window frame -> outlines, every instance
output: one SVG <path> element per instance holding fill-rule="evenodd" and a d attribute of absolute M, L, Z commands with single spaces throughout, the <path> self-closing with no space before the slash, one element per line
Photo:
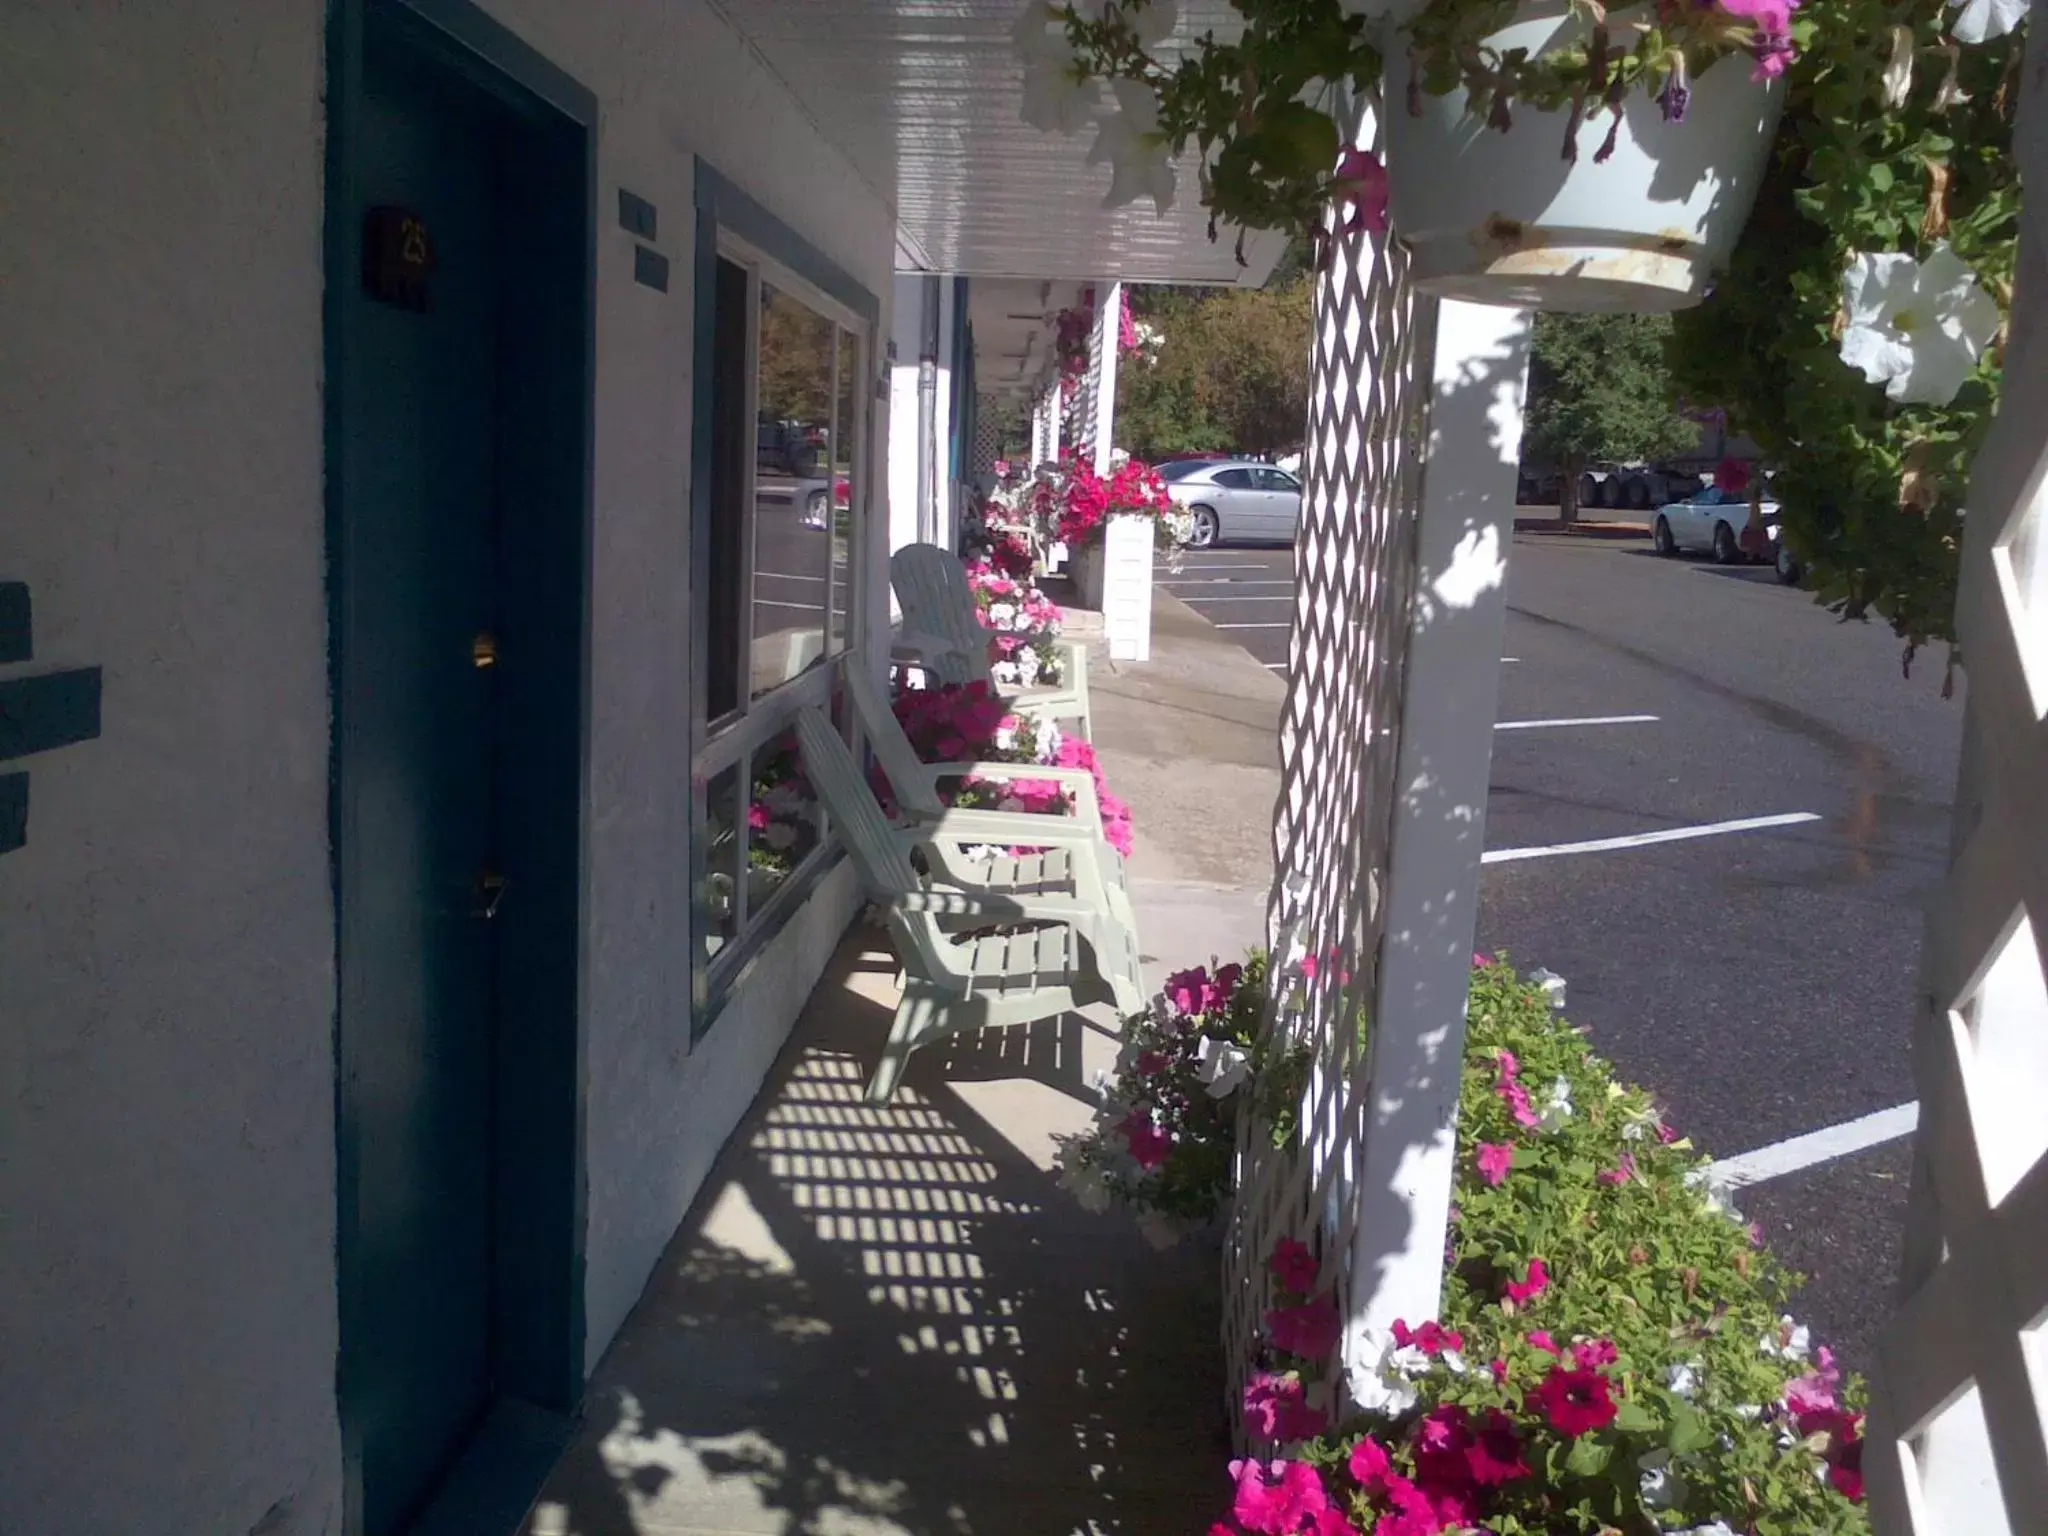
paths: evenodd
<path fill-rule="evenodd" d="M 692 589 L 690 608 L 689 890 L 692 1044 L 710 1028 L 758 955 L 842 854 L 839 838 L 821 812 L 818 843 L 756 910 L 750 907 L 747 816 L 756 762 L 809 706 L 831 707 L 838 668 L 860 651 L 866 628 L 862 605 L 869 595 L 862 568 L 875 468 L 873 382 L 880 311 L 876 298 L 699 159 L 697 169 L 690 535 Z M 844 429 L 849 446 L 847 567 L 844 593 L 835 594 L 830 551 L 836 504 L 838 442 L 829 445 L 826 591 L 822 615 L 825 649 L 820 661 L 754 699 L 752 690 L 755 609 L 761 286 L 764 282 L 828 320 L 852 342 L 852 422 Z M 732 262 L 747 272 L 746 396 L 742 417 L 754 436 L 743 461 L 739 671 L 734 708 L 710 718 L 708 617 L 696 584 L 710 577 L 712 406 L 714 386 L 715 285 L 720 261 Z M 706 952 L 712 928 L 708 896 L 711 785 L 730 769 L 736 777 L 734 933 L 714 954 Z M 842 648 L 832 651 L 835 615 L 841 627 Z M 835 423 L 839 397 L 835 330 Z"/>

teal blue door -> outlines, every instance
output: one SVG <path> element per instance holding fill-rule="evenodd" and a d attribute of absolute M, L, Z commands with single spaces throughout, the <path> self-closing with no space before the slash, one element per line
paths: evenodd
<path fill-rule="evenodd" d="M 341 897 L 340 1056 L 352 1114 L 342 1154 L 353 1163 L 344 1255 L 344 1405 L 359 1460 L 365 1536 L 393 1536 L 411 1523 L 477 1424 L 492 1390 L 493 1074 L 497 908 L 520 893 L 497 885 L 495 728 L 501 307 L 494 208 L 498 108 L 477 89 L 371 37 L 357 112 L 354 227 L 365 232 L 365 273 L 330 274 L 348 285 L 345 317 L 355 364 L 345 426 L 354 444 L 338 583 L 338 855 Z M 369 264 L 393 242 L 413 258 L 409 287 L 373 284 Z"/>

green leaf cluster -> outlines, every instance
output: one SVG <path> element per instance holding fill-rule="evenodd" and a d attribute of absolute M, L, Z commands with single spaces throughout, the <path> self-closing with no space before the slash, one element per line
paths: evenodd
<path fill-rule="evenodd" d="M 1525 452 L 1572 470 L 1588 460 L 1639 462 L 1683 452 L 1697 444 L 1698 427 L 1679 414 L 1667 353 L 1672 326 L 1668 315 L 1538 314 L 1534 324 L 1524 436 Z"/>
<path fill-rule="evenodd" d="M 1946 405 L 1897 404 L 1840 359 L 1844 271 L 1858 253 L 1904 251 L 1923 259 L 1945 239 L 1991 293 L 2007 303 L 2015 263 L 2020 190 L 2011 150 L 2011 119 L 2021 47 L 2017 34 L 1966 47 L 1947 39 L 1948 8 L 1905 0 L 1811 0 L 1800 13 L 1814 22 L 1806 50 L 1789 72 L 1790 94 L 1774 156 L 1753 217 L 1707 303 L 1676 318 L 1672 359 L 1686 396 L 1725 407 L 1733 428 L 1754 437 L 1778 470 L 1774 483 L 1787 543 L 1801 561 L 1819 601 L 1846 618 L 1881 617 L 1911 648 L 1951 638 L 1967 473 L 1999 402 L 2001 347 L 1994 344 L 1957 397 Z M 1887 108 L 1883 71 L 1899 55 L 1913 68 L 1904 104 Z"/>
<path fill-rule="evenodd" d="M 1146 462 L 1161 463 L 1182 455 L 1209 451 L 1274 455 L 1300 444 L 1307 416 L 1312 324 L 1312 285 L 1306 276 L 1263 289 L 1142 291 L 1134 301 L 1134 314 L 1163 334 L 1155 356 L 1139 352 L 1126 357 L 1118 369 L 1116 422 L 1119 445 Z"/>

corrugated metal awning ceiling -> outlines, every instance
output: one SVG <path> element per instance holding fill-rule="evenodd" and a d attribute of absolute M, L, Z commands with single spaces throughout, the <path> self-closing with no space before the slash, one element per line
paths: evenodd
<path fill-rule="evenodd" d="M 1022 121 L 1022 66 L 1011 37 L 1023 0 L 713 0 L 756 48 L 865 179 L 897 209 L 901 245 L 927 270 L 968 276 L 1262 284 L 1284 248 L 1284 238 L 1269 233 L 1246 240 L 1246 267 L 1238 265 L 1234 228 L 1211 241 L 1191 162 L 1181 167 L 1179 199 L 1163 219 L 1148 200 L 1113 211 L 1101 207 L 1111 168 L 1083 163 L 1093 137 L 1068 138 L 1039 132 Z M 1186 0 L 1178 35 L 1236 31 L 1239 19 L 1226 0 Z"/>

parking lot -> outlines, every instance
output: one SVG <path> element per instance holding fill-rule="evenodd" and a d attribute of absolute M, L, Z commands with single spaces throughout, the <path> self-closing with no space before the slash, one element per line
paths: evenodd
<path fill-rule="evenodd" d="M 1645 543 L 1518 534 L 1512 554 L 1478 946 L 1567 977 L 1570 1013 L 1626 1076 L 1657 1092 L 1677 1125 L 1739 1176 L 1760 1177 L 1735 1198 L 1791 1266 L 1811 1276 L 1800 1313 L 1853 1364 L 1865 1364 L 1874 1328 L 1891 1308 L 1914 1113 L 1909 1038 L 1923 912 L 1945 868 L 1962 701 L 1940 699 L 1944 656 L 1928 651 L 1903 679 L 1899 643 L 1880 625 L 1842 624 L 1764 569 L 1655 558 Z M 1284 673 L 1293 588 L 1291 551 L 1231 548 L 1199 552 L 1159 581 L 1265 664 Z"/>

